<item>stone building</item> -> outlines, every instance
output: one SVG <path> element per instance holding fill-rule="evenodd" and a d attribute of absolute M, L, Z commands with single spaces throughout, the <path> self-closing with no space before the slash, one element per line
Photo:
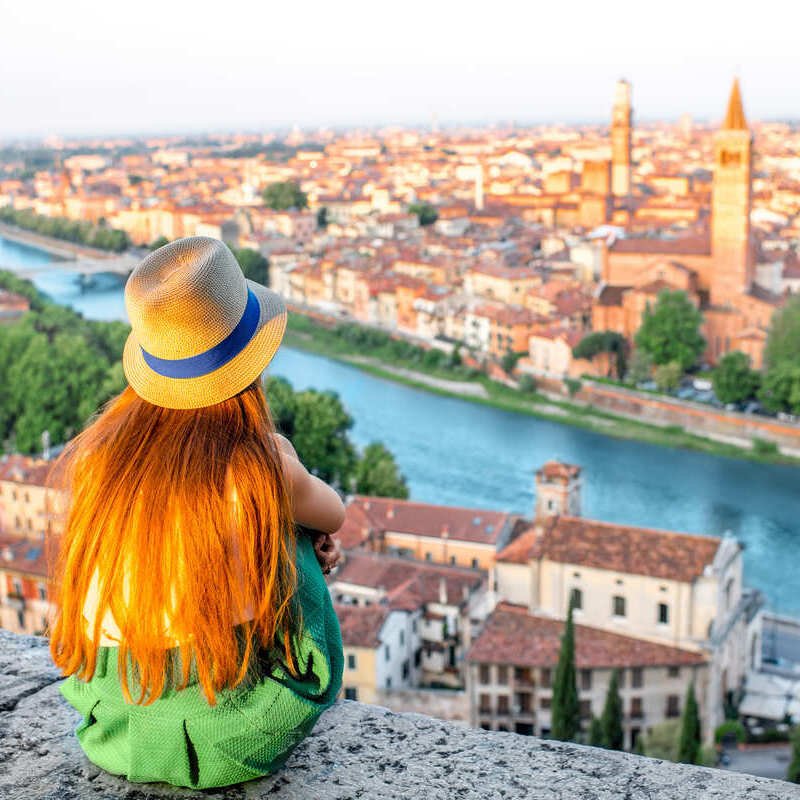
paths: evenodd
<path fill-rule="evenodd" d="M 548 736 L 551 730 L 552 687 L 565 622 L 542 614 L 531 614 L 527 606 L 501 601 L 468 652 L 468 696 L 471 712 L 470 723 L 488 730 L 505 730 L 529 735 Z M 619 683 L 624 712 L 625 747 L 631 750 L 644 730 L 667 719 L 680 716 L 688 683 L 693 682 L 700 696 L 704 696 L 708 678 L 708 663 L 704 655 L 695 651 L 658 643 L 577 623 L 575 630 L 577 683 L 582 727 L 587 731 L 592 716 L 601 716 L 612 671 L 619 669 Z"/>

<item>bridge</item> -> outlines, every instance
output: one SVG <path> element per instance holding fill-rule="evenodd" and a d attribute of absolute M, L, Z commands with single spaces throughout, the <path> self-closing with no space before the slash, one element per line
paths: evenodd
<path fill-rule="evenodd" d="M 96 257 L 80 256 L 74 259 L 59 261 L 55 261 L 45 264 L 14 270 L 15 274 L 23 278 L 31 278 L 38 274 L 60 270 L 65 270 L 79 273 L 83 275 L 90 275 L 102 273 L 111 273 L 126 278 L 142 258 L 129 252 L 105 257 Z"/>

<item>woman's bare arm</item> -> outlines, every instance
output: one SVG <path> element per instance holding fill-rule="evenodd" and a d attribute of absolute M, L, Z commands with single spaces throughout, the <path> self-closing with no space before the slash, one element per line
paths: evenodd
<path fill-rule="evenodd" d="M 337 492 L 318 477 L 311 474 L 300 461 L 290 442 L 278 433 L 278 441 L 282 455 L 284 468 L 289 478 L 295 518 L 298 524 L 308 528 L 330 534 L 335 533 L 343 524 L 345 517 L 345 506 Z"/>

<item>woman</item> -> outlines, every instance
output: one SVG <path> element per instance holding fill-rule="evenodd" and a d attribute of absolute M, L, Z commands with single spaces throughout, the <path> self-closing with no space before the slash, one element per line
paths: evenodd
<path fill-rule="evenodd" d="M 246 278 L 228 247 L 213 238 L 193 237 L 174 241 L 150 254 L 135 268 L 126 285 L 125 301 L 132 328 L 124 348 L 123 367 L 129 385 L 66 447 L 51 473 L 68 499 L 53 577 L 55 610 L 50 631 L 50 649 L 55 664 L 69 677 L 60 685 L 63 696 L 84 716 L 75 732 L 85 753 L 94 764 L 134 782 L 160 781 L 196 788 L 220 787 L 269 774 L 282 765 L 341 689 L 343 661 L 340 630 L 322 572 L 334 566 L 339 555 L 331 537 L 345 519 L 340 495 L 305 469 L 288 441 L 275 432 L 259 377 L 282 341 L 288 312 L 278 294 Z"/>

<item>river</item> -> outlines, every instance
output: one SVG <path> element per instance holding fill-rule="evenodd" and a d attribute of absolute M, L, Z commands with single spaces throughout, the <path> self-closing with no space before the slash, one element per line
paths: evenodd
<path fill-rule="evenodd" d="M 714 535 L 730 532 L 745 544 L 745 582 L 765 592 L 770 608 L 780 613 L 800 614 L 799 540 L 800 518 L 800 470 L 789 466 L 769 465 L 611 438 L 576 428 L 457 399 L 439 396 L 369 375 L 343 363 L 283 346 L 268 368 L 268 373 L 286 376 L 295 387 L 336 390 L 355 421 L 350 435 L 358 447 L 379 439 L 392 451 L 409 484 L 412 500 L 531 514 L 533 506 L 533 471 L 548 459 L 558 459 L 583 466 L 583 516 L 614 522 Z M 126 319 L 122 283 L 115 276 L 99 276 L 98 288 L 82 292 L 77 276 L 46 253 L 0 239 L 0 267 L 13 269 L 52 264 L 52 268 L 35 276 L 34 283 L 57 302 L 68 304 L 93 319 Z"/>

